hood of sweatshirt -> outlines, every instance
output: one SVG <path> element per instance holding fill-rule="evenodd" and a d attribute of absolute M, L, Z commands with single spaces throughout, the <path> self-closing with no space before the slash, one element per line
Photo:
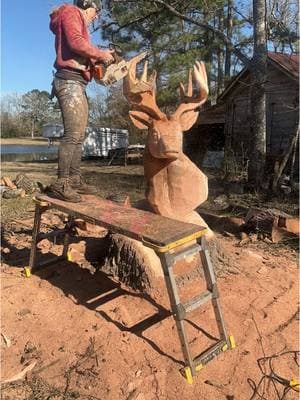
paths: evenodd
<path fill-rule="evenodd" d="M 64 11 L 69 8 L 75 6 L 69 5 L 63 5 L 59 7 L 54 9 L 50 15 L 50 28 L 53 33 L 56 34 L 60 25 L 60 23 L 61 17 Z"/>

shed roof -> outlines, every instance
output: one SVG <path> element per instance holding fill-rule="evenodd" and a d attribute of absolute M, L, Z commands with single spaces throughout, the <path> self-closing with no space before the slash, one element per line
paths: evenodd
<path fill-rule="evenodd" d="M 287 73 L 298 79 L 299 77 L 299 55 L 297 54 L 293 54 L 291 55 L 282 53 L 268 52 L 268 58 Z"/>
<path fill-rule="evenodd" d="M 299 80 L 299 54 L 290 54 L 282 53 L 268 52 L 267 56 L 268 56 L 267 62 L 275 67 L 281 71 L 294 80 Z M 244 67 L 229 83 L 221 95 L 219 96 L 218 101 L 223 100 L 229 92 L 243 76 L 245 76 L 248 71 L 248 67 Z"/>
<path fill-rule="evenodd" d="M 197 125 L 221 124 L 225 122 L 225 105 L 223 104 L 215 104 L 217 105 L 209 106 L 209 105 L 204 108 L 200 111 L 199 116 L 197 121 Z"/>

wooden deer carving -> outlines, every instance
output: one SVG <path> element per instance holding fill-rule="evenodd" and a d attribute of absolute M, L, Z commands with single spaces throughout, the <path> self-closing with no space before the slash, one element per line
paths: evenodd
<path fill-rule="evenodd" d="M 136 78 L 136 65 L 145 55 L 141 55 L 132 59 L 128 74 L 124 80 L 123 92 L 131 106 L 130 117 L 136 127 L 143 130 L 147 128 L 148 132 L 144 158 L 144 171 L 147 185 L 146 197 L 152 211 L 158 214 L 183 221 L 196 223 L 208 226 L 194 210 L 208 198 L 208 183 L 206 175 L 183 153 L 182 148 L 183 133 L 191 128 L 198 116 L 198 107 L 206 101 L 208 93 L 206 70 L 203 62 L 196 62 L 193 68 L 189 73 L 188 87 L 186 92 L 182 82 L 180 85 L 181 103 L 176 111 L 169 117 L 158 108 L 155 98 L 156 71 L 147 79 L 147 60 L 144 66 L 144 70 L 140 79 Z M 199 93 L 193 97 L 193 81 Z"/>

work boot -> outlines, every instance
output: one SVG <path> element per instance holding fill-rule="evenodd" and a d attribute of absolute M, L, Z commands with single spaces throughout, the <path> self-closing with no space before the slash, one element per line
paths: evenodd
<path fill-rule="evenodd" d="M 84 194 L 96 194 L 97 192 L 97 188 L 94 186 L 86 183 L 81 175 L 74 175 L 70 177 L 70 183 L 73 189 L 76 190 L 77 193 Z"/>
<path fill-rule="evenodd" d="M 50 185 L 49 190 L 47 194 L 51 197 L 57 198 L 64 201 L 69 202 L 77 203 L 81 201 L 82 199 L 80 195 L 74 190 L 72 188 L 70 184 L 69 178 L 58 178 L 54 184 Z"/>

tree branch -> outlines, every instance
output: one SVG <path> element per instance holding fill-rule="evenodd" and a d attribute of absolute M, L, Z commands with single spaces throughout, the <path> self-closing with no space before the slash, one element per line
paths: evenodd
<path fill-rule="evenodd" d="M 253 20 L 250 19 L 245 16 L 240 12 L 239 12 L 237 8 L 233 7 L 232 8 L 235 12 L 236 14 L 240 15 L 243 19 L 243 20 L 247 22 L 251 25 L 253 25 Z"/>
<path fill-rule="evenodd" d="M 183 14 L 179 12 L 173 7 L 162 0 L 154 0 L 154 2 L 161 5 L 168 10 L 174 15 L 181 19 L 182 19 L 188 22 L 196 25 L 200 27 L 208 30 L 212 32 L 218 36 L 226 45 L 229 49 L 231 51 L 243 62 L 245 66 L 250 66 L 250 59 L 245 55 L 238 49 L 237 49 L 224 33 L 208 24 L 204 23 L 205 22 L 200 22 L 192 18 L 188 17 Z"/>
<path fill-rule="evenodd" d="M 145 16 L 140 17 L 128 22 L 128 23 L 125 24 L 120 26 L 117 22 L 111 22 L 107 24 L 100 25 L 93 30 L 92 33 L 93 33 L 100 29 L 101 28 L 105 30 L 106 29 L 113 25 L 119 26 L 119 27 L 116 31 L 112 33 L 112 36 L 117 33 L 126 28 L 137 23 L 143 22 L 145 20 L 154 15 L 155 15 L 159 14 L 159 10 L 158 10 L 151 12 Z"/>

